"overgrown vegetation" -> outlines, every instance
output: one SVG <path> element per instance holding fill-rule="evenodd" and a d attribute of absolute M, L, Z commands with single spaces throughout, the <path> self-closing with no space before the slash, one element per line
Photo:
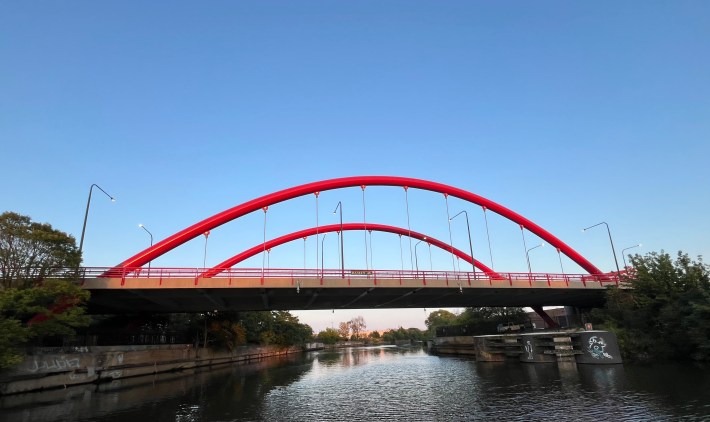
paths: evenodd
<path fill-rule="evenodd" d="M 596 323 L 616 334 L 620 347 L 626 359 L 649 360 L 683 360 L 710 361 L 710 269 L 699 257 L 696 262 L 680 251 L 674 261 L 669 254 L 662 251 L 641 256 L 637 255 L 631 257 L 632 270 L 625 279 L 632 289 L 612 288 L 608 291 L 606 307 L 591 312 Z"/>
<path fill-rule="evenodd" d="M 89 298 L 89 293 L 67 279 L 63 280 L 57 277 L 70 277 L 81 262 L 81 255 L 72 236 L 54 229 L 51 225 L 33 222 L 29 217 L 6 211 L 0 218 L 0 368 L 8 367 L 22 360 L 24 347 L 29 343 L 38 345 L 51 344 L 73 338 L 78 328 L 87 326 L 90 322 L 83 306 Z"/>
<path fill-rule="evenodd" d="M 458 315 L 446 310 L 438 310 L 431 313 L 424 322 L 427 327 L 427 332 L 430 337 L 434 337 L 438 327 L 456 326 L 466 327 L 465 332 L 470 335 L 492 334 L 497 332 L 497 328 L 499 324 L 526 324 L 529 319 L 523 308 L 517 307 L 469 307 Z"/>

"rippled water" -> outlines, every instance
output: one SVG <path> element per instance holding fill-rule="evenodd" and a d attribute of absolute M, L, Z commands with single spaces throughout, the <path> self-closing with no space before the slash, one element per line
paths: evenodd
<path fill-rule="evenodd" d="M 334 421 L 407 420 L 430 421 L 487 420 L 553 420 L 562 421 L 639 420 L 710 420 L 710 374 L 699 368 L 679 365 L 655 367 L 496 363 L 485 363 L 463 358 L 430 356 L 420 349 L 377 347 L 313 353 L 307 355 L 261 361 L 253 364 L 212 369 L 186 374 L 169 374 L 117 381 L 108 385 L 75 387 L 64 390 L 0 398 L 1 421 L 217 421 Z"/>

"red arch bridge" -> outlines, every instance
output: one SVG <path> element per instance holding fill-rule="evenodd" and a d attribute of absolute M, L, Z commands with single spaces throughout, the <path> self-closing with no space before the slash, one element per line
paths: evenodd
<path fill-rule="evenodd" d="M 83 268 L 82 286 L 92 292 L 90 308 L 93 312 L 198 312 L 217 310 L 305 310 L 309 309 L 420 308 L 481 306 L 528 306 L 545 317 L 542 307 L 549 305 L 588 307 L 602 305 L 606 287 L 619 284 L 619 274 L 603 272 L 566 244 L 546 230 L 519 214 L 491 200 L 458 188 L 426 180 L 389 176 L 361 176 L 326 180 L 302 185 L 269 194 L 241 204 L 205 219 L 159 242 L 111 268 Z M 365 189 L 369 186 L 398 186 L 404 189 L 405 199 L 412 188 L 442 193 L 448 204 L 448 197 L 455 197 L 479 206 L 486 212 L 491 211 L 519 225 L 524 243 L 526 232 L 533 233 L 588 272 L 584 274 L 548 273 L 515 273 L 495 271 L 454 245 L 411 229 L 365 221 L 312 227 L 263 241 L 211 268 L 150 268 L 150 262 L 173 249 L 226 223 L 256 211 L 263 211 L 265 220 L 269 206 L 305 195 L 314 195 L 316 201 L 322 191 L 352 187 L 361 187 L 364 207 Z M 235 265 L 251 257 L 291 241 L 332 232 L 341 233 L 353 230 L 388 232 L 422 241 L 439 248 L 471 264 L 472 271 L 426 271 L 417 264 L 413 270 L 347 269 L 271 268 L 240 268 Z"/>

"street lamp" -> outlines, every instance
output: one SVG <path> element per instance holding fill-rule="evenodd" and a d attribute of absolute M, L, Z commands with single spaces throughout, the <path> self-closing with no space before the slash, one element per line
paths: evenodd
<path fill-rule="evenodd" d="M 85 214 L 82 230 L 80 241 L 79 250 L 80 254 L 82 253 L 86 226 L 87 222 L 93 188 L 96 187 L 104 193 L 108 197 L 109 197 L 112 202 L 116 202 L 115 198 L 110 195 L 104 190 L 96 184 L 92 184 L 90 188 Z"/>
<path fill-rule="evenodd" d="M 425 237 L 423 237 L 423 239 L 418 241 L 415 245 L 414 249 L 415 255 L 415 260 L 416 268 L 417 274 L 419 270 L 418 267 L 418 262 L 417 247 L 422 241 L 426 241 L 428 239 Z"/>
<path fill-rule="evenodd" d="M 344 237 L 343 228 L 342 209 L 342 205 L 341 201 L 339 201 L 333 213 L 334 215 L 339 209 L 340 213 L 340 233 L 339 231 L 340 243 L 341 265 L 342 278 L 344 278 Z"/>
<path fill-rule="evenodd" d="M 139 224 L 138 226 L 148 233 L 150 237 L 150 245 L 152 248 L 153 244 L 153 236 L 151 232 L 142 224 Z M 150 271 L 151 262 L 150 260 L 148 263 L 148 268 Z"/>
<path fill-rule="evenodd" d="M 642 244 L 638 244 L 622 249 L 622 257 L 624 265 L 625 271 L 627 267 L 627 264 L 625 260 L 625 256 L 624 252 L 627 250 L 642 246 Z"/>
<path fill-rule="evenodd" d="M 208 230 L 203 233 L 203 234 L 205 238 L 204 248 L 203 261 L 203 269 L 206 268 L 206 262 L 207 250 L 207 246 L 208 238 L 210 234 L 210 231 Z"/>
<path fill-rule="evenodd" d="M 607 223 L 605 222 L 601 222 L 583 229 L 582 228 L 582 232 L 584 232 L 589 229 L 600 225 L 603 224 L 606 226 L 612 250 L 612 252 L 614 256 L 614 260 L 616 268 L 618 273 L 620 272 L 616 255 L 609 227 Z"/>
<path fill-rule="evenodd" d="M 471 258 L 472 259 L 471 263 L 474 275 L 474 279 L 475 277 L 475 273 L 476 271 L 473 258 L 473 254 L 471 237 L 469 221 L 467 212 L 466 210 L 462 210 L 462 211 L 455 215 L 449 219 L 450 221 L 457 217 L 459 215 L 463 213 L 465 215 L 467 227 L 470 250 Z"/>
<path fill-rule="evenodd" d="M 529 273 L 530 275 L 531 273 L 531 267 L 529 257 L 529 252 L 534 249 L 541 247 L 542 247 L 546 244 L 542 243 L 526 250 L 526 257 Z"/>

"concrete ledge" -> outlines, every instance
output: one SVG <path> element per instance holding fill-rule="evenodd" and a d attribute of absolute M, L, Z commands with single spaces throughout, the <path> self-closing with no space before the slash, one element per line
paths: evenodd
<path fill-rule="evenodd" d="M 622 362 L 614 333 L 603 331 L 546 331 L 515 334 L 468 336 L 436 337 L 430 343 L 430 350 L 435 354 L 443 354 L 468 355 L 475 356 L 476 360 L 489 362 L 516 361 L 527 363 L 556 363 L 569 362 L 583 364 L 617 364 Z"/>
<path fill-rule="evenodd" d="M 243 346 L 231 351 L 218 351 L 207 349 L 196 349 L 189 345 L 168 345 L 164 346 L 129 346 L 87 347 L 77 348 L 66 353 L 60 353 L 55 349 L 33 349 L 21 364 L 0 373 L 0 395 L 14 394 L 38 390 L 101 382 L 166 372 L 180 371 L 199 367 L 250 361 L 304 351 L 303 347 Z M 305 350 L 315 350 L 324 348 L 322 343 L 309 343 Z"/>

